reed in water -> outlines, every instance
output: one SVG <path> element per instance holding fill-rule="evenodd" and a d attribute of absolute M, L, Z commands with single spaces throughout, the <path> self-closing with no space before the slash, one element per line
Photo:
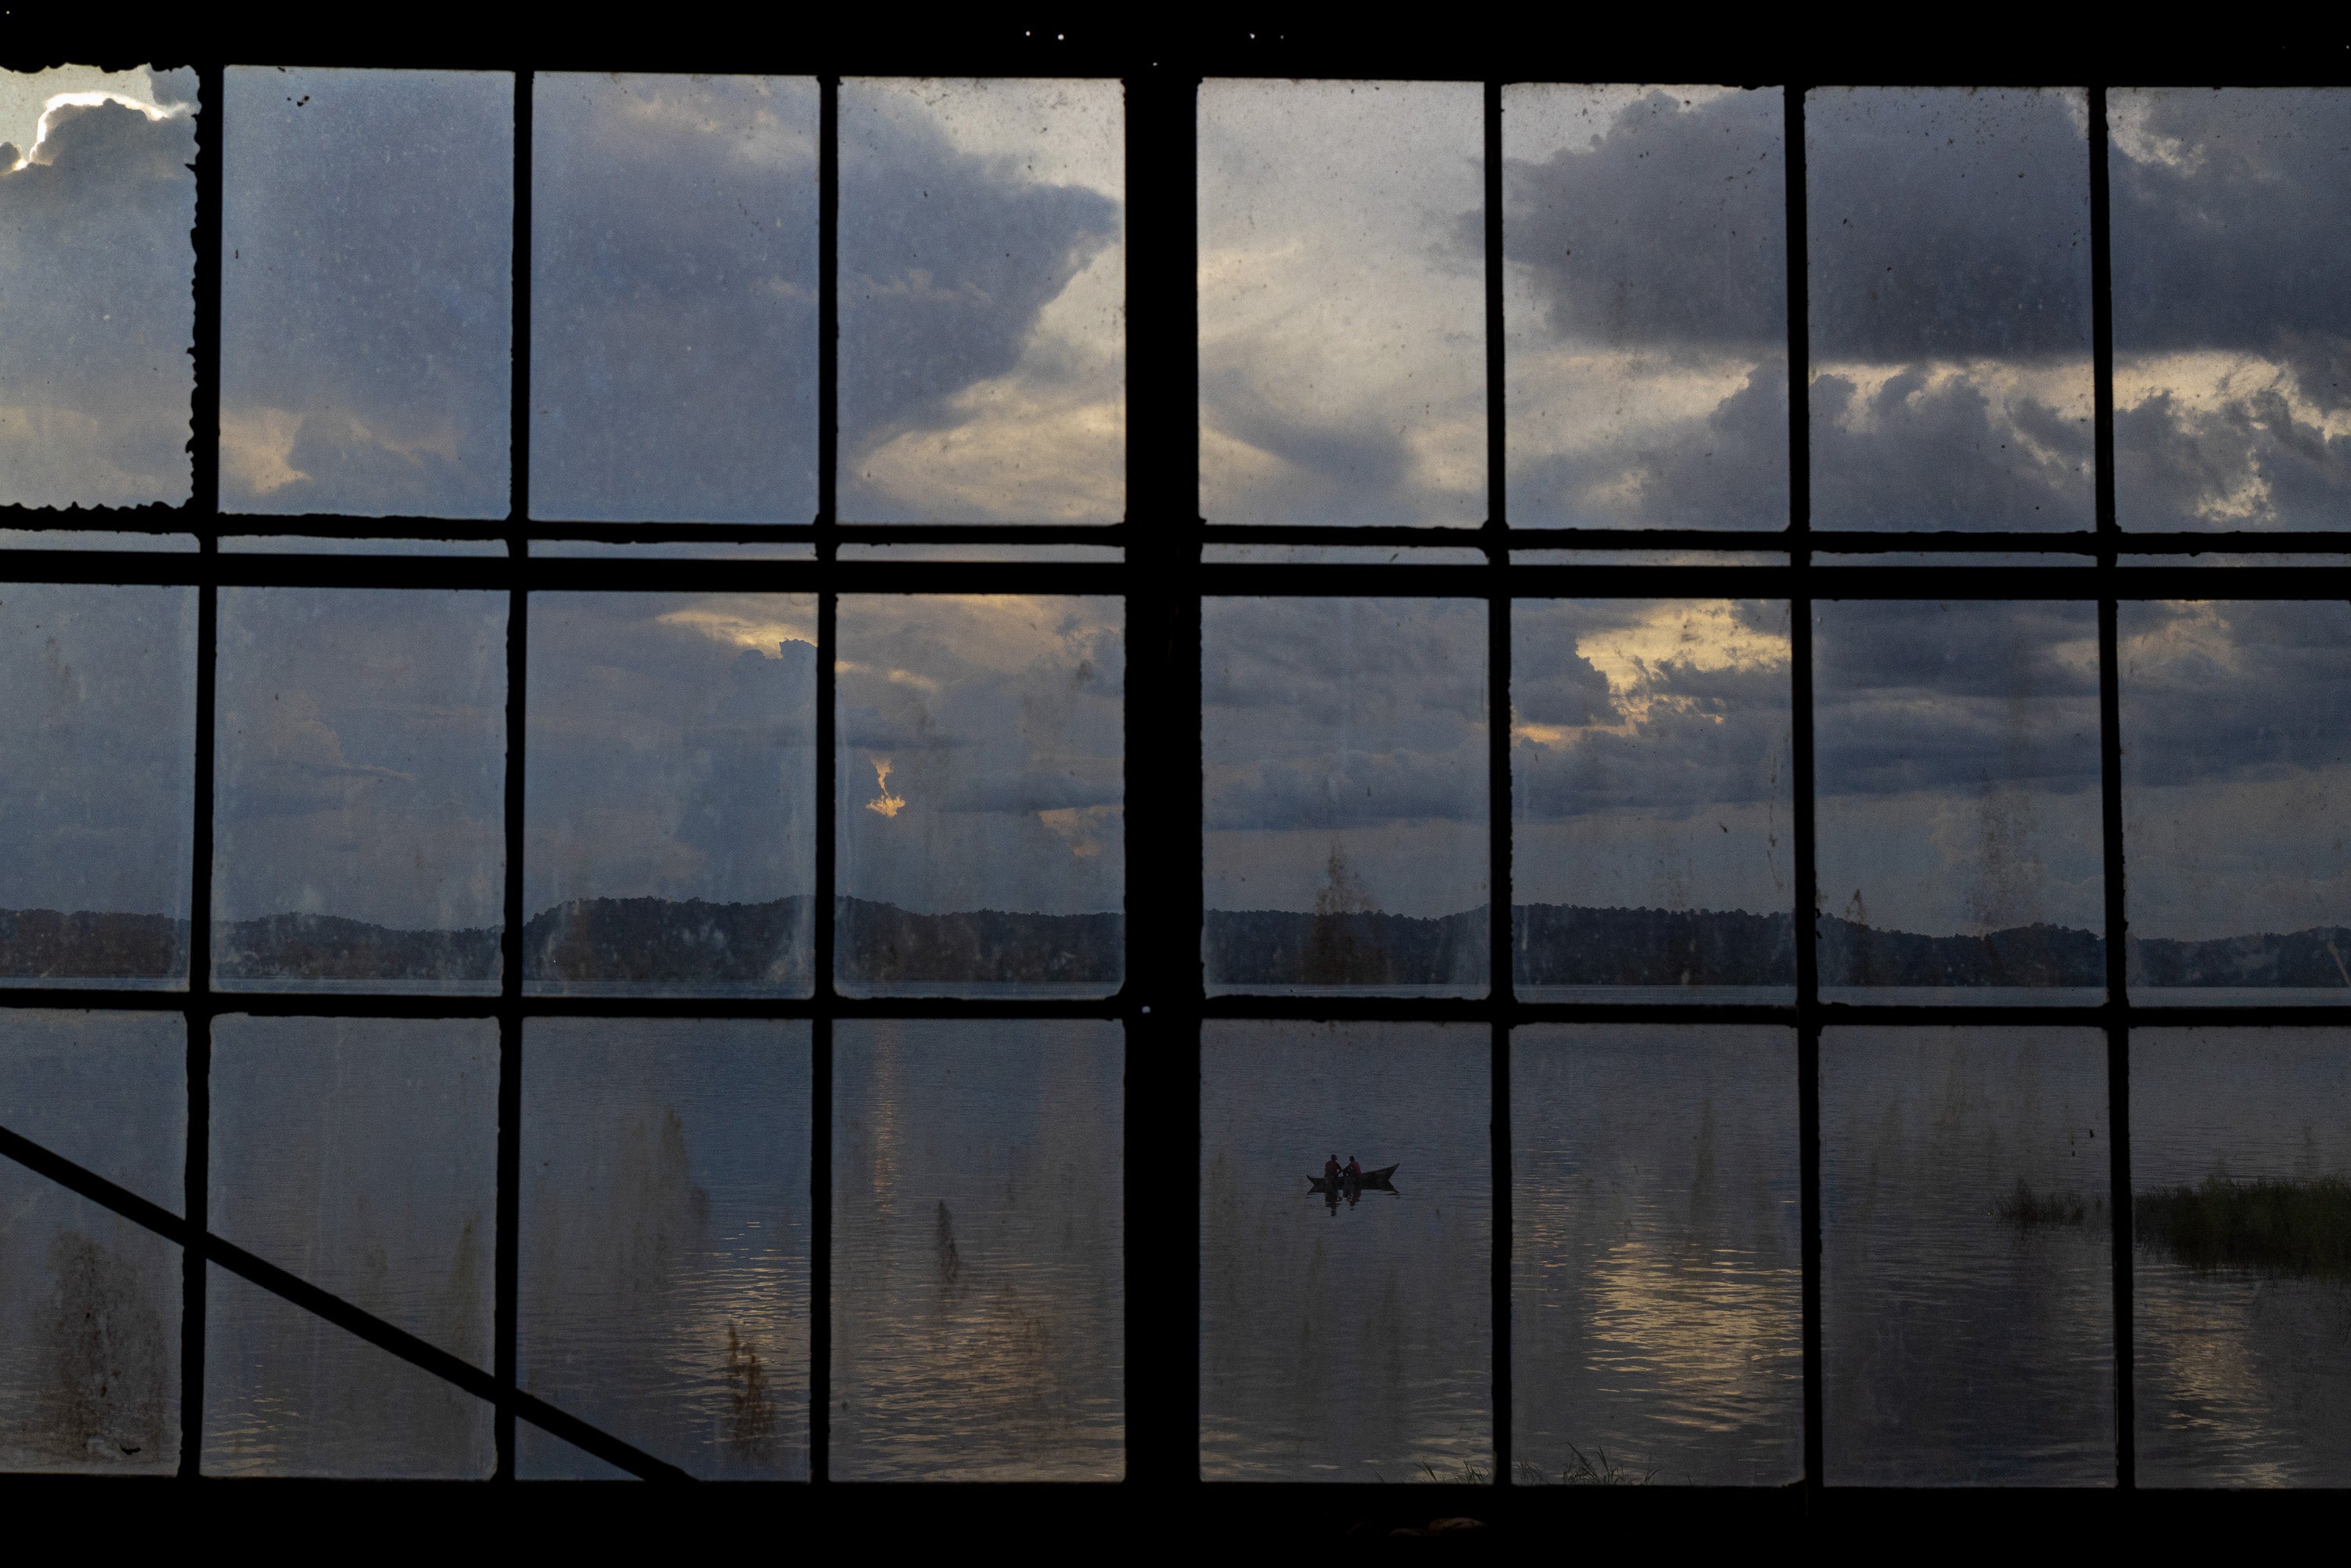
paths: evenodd
<path fill-rule="evenodd" d="M 2140 1244 L 2161 1246 L 2199 1271 L 2235 1269 L 2338 1279 L 2351 1276 L 2351 1182 L 2333 1176 L 2305 1182 L 2267 1179 L 2238 1181 L 2213 1175 L 2198 1186 L 2179 1186 L 2141 1192 L 2134 1199 L 2134 1233 Z"/>

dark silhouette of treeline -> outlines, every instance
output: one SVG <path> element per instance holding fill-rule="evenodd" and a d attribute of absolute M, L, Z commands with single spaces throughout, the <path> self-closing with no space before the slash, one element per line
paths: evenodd
<path fill-rule="evenodd" d="M 747 904 L 645 898 L 575 900 L 533 915 L 522 935 L 527 980 L 800 987 L 810 980 L 811 899 L 802 895 Z M 1513 907 L 1513 979 L 1522 985 L 1788 987 L 1795 983 L 1793 923 L 1788 915 L 1535 904 Z M 925 915 L 877 901 L 841 898 L 835 940 L 842 980 L 856 985 L 946 983 L 1118 983 L 1124 967 L 1123 915 L 1115 913 L 1053 915 L 987 910 Z M 1487 975 L 1488 912 L 1481 909 L 1433 918 L 1361 911 L 1207 911 L 1203 956 L 1217 985 L 1477 986 Z M 2104 982 L 2104 940 L 2089 932 L 2040 924 L 1975 936 L 1926 936 L 1823 915 L 1819 922 L 1821 981 L 1827 986 L 1974 987 L 2097 987 Z M 399 980 L 489 983 L 498 972 L 499 934 L 496 927 L 407 931 L 332 915 L 281 915 L 226 925 L 222 979 Z M 0 909 L 0 977 L 21 979 L 171 977 L 185 974 L 188 924 L 159 915 Z M 2199 941 L 2143 940 L 2131 944 L 2131 982 L 2145 987 L 2351 988 L 2351 928 L 2324 928 Z"/>

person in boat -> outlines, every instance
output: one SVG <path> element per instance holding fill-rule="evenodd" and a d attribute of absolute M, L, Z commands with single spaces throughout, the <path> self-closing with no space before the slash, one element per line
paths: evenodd
<path fill-rule="evenodd" d="M 1326 1185 L 1336 1189 L 1341 1173 L 1341 1167 L 1333 1152 L 1328 1155 L 1324 1168 L 1324 1177 Z"/>

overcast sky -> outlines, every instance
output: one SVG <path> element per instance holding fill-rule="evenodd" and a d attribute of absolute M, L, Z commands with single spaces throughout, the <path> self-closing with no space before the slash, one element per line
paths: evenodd
<path fill-rule="evenodd" d="M 189 498 L 194 214 L 194 72 L 135 69 L 115 73 L 69 67 L 31 74 L 0 73 L 0 503 L 35 506 L 179 504 Z"/>

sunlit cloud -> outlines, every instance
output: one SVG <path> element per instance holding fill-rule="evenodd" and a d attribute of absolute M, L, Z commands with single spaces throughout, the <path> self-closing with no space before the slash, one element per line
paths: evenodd
<path fill-rule="evenodd" d="M 814 645 L 816 638 L 813 627 L 799 620 L 782 617 L 776 612 L 782 606 L 772 597 L 743 596 L 738 598 L 714 598 L 656 617 L 657 623 L 688 630 L 720 643 L 759 653 L 770 658 L 780 657 L 780 644 L 795 642 Z"/>
<path fill-rule="evenodd" d="M 905 798 L 891 793 L 887 783 L 893 768 L 889 758 L 875 758 L 872 760 L 876 774 L 878 793 L 876 798 L 864 803 L 865 809 L 885 818 L 894 818 L 907 804 Z"/>

